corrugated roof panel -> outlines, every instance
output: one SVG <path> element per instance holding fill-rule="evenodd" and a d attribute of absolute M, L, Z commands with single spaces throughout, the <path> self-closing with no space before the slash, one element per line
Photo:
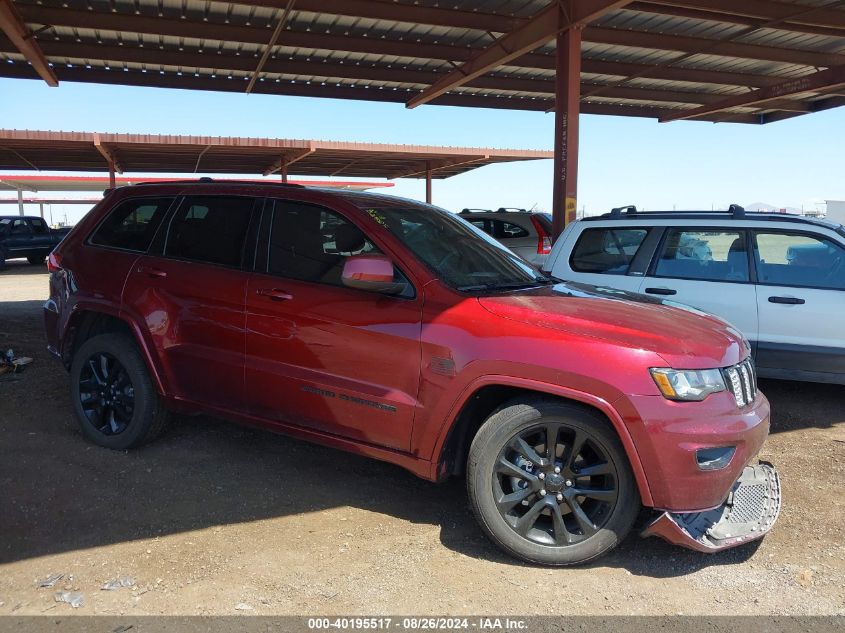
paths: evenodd
<path fill-rule="evenodd" d="M 771 29 L 760 29 L 754 32 L 736 39 L 739 41 L 753 44 L 832 53 L 845 53 L 845 37 L 837 37 L 822 35 L 818 35 Z"/>

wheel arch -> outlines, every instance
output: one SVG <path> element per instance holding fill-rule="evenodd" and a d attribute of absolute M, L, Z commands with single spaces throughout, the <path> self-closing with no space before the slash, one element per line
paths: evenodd
<path fill-rule="evenodd" d="M 133 321 L 120 312 L 100 305 L 96 306 L 77 306 L 68 321 L 62 343 L 62 362 L 69 368 L 75 353 L 84 342 L 97 335 L 109 333 L 122 333 L 132 338 L 140 351 L 158 392 L 163 395 L 166 393 L 161 377 L 142 332 L 141 328 Z"/>
<path fill-rule="evenodd" d="M 529 396 L 549 396 L 573 403 L 598 412 L 608 420 L 621 442 L 632 469 L 643 505 L 652 506 L 653 500 L 645 473 L 631 436 L 621 416 L 611 404 L 599 397 L 562 386 L 530 380 L 500 376 L 486 376 L 477 379 L 467 386 L 451 410 L 449 423 L 439 437 L 433 454 L 431 479 L 442 480 L 449 476 L 463 473 L 472 439 L 482 424 L 498 407 L 522 394 Z"/>

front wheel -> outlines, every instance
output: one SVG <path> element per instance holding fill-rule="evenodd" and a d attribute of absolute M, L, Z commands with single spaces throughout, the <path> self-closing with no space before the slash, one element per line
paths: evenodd
<path fill-rule="evenodd" d="M 169 416 L 155 389 L 143 359 L 135 343 L 129 336 L 121 334 L 102 334 L 85 341 L 75 353 L 70 370 L 72 400 L 77 420 L 84 435 L 98 445 L 113 449 L 133 448 L 151 441 L 161 434 L 168 424 Z"/>
<path fill-rule="evenodd" d="M 545 398 L 512 402 L 496 411 L 480 428 L 471 445 L 467 469 L 467 485 L 470 504 L 482 528 L 492 541 L 509 554 L 529 562 L 558 566 L 583 563 L 606 553 L 624 539 L 640 510 L 639 496 L 631 469 L 622 445 L 608 421 L 600 414 L 580 406 Z"/>

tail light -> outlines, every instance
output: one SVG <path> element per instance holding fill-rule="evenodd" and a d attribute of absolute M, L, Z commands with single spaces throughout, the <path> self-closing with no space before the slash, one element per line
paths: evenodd
<path fill-rule="evenodd" d="M 62 270 L 61 261 L 61 256 L 55 252 L 51 252 L 47 259 L 47 268 L 50 273 L 57 272 Z"/>
<path fill-rule="evenodd" d="M 537 254 L 547 255 L 551 252 L 552 244 L 552 239 L 550 234 L 545 229 L 540 221 L 536 216 L 532 216 L 531 220 L 538 235 Z"/>

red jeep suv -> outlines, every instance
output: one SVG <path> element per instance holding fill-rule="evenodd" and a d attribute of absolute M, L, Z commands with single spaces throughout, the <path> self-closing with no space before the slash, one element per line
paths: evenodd
<path fill-rule="evenodd" d="M 413 201 L 366 193 L 336 192 L 278 184 L 203 181 L 137 185 L 110 190 L 49 257 L 51 297 L 43 307 L 49 348 L 69 369 L 73 407 L 84 436 L 112 450 L 137 447 L 161 435 L 173 413 L 208 413 L 395 463 L 430 481 L 464 473 L 471 505 L 484 532 L 500 547 L 523 560 L 552 565 L 581 563 L 607 552 L 625 537 L 644 505 L 653 513 L 643 532 L 703 551 L 716 551 L 761 537 L 772 527 L 780 508 L 779 481 L 772 466 L 754 460 L 769 431 L 769 404 L 758 391 L 747 341 L 723 321 L 688 308 L 605 288 L 564 283 L 541 275 L 507 249 L 457 215 Z"/>

